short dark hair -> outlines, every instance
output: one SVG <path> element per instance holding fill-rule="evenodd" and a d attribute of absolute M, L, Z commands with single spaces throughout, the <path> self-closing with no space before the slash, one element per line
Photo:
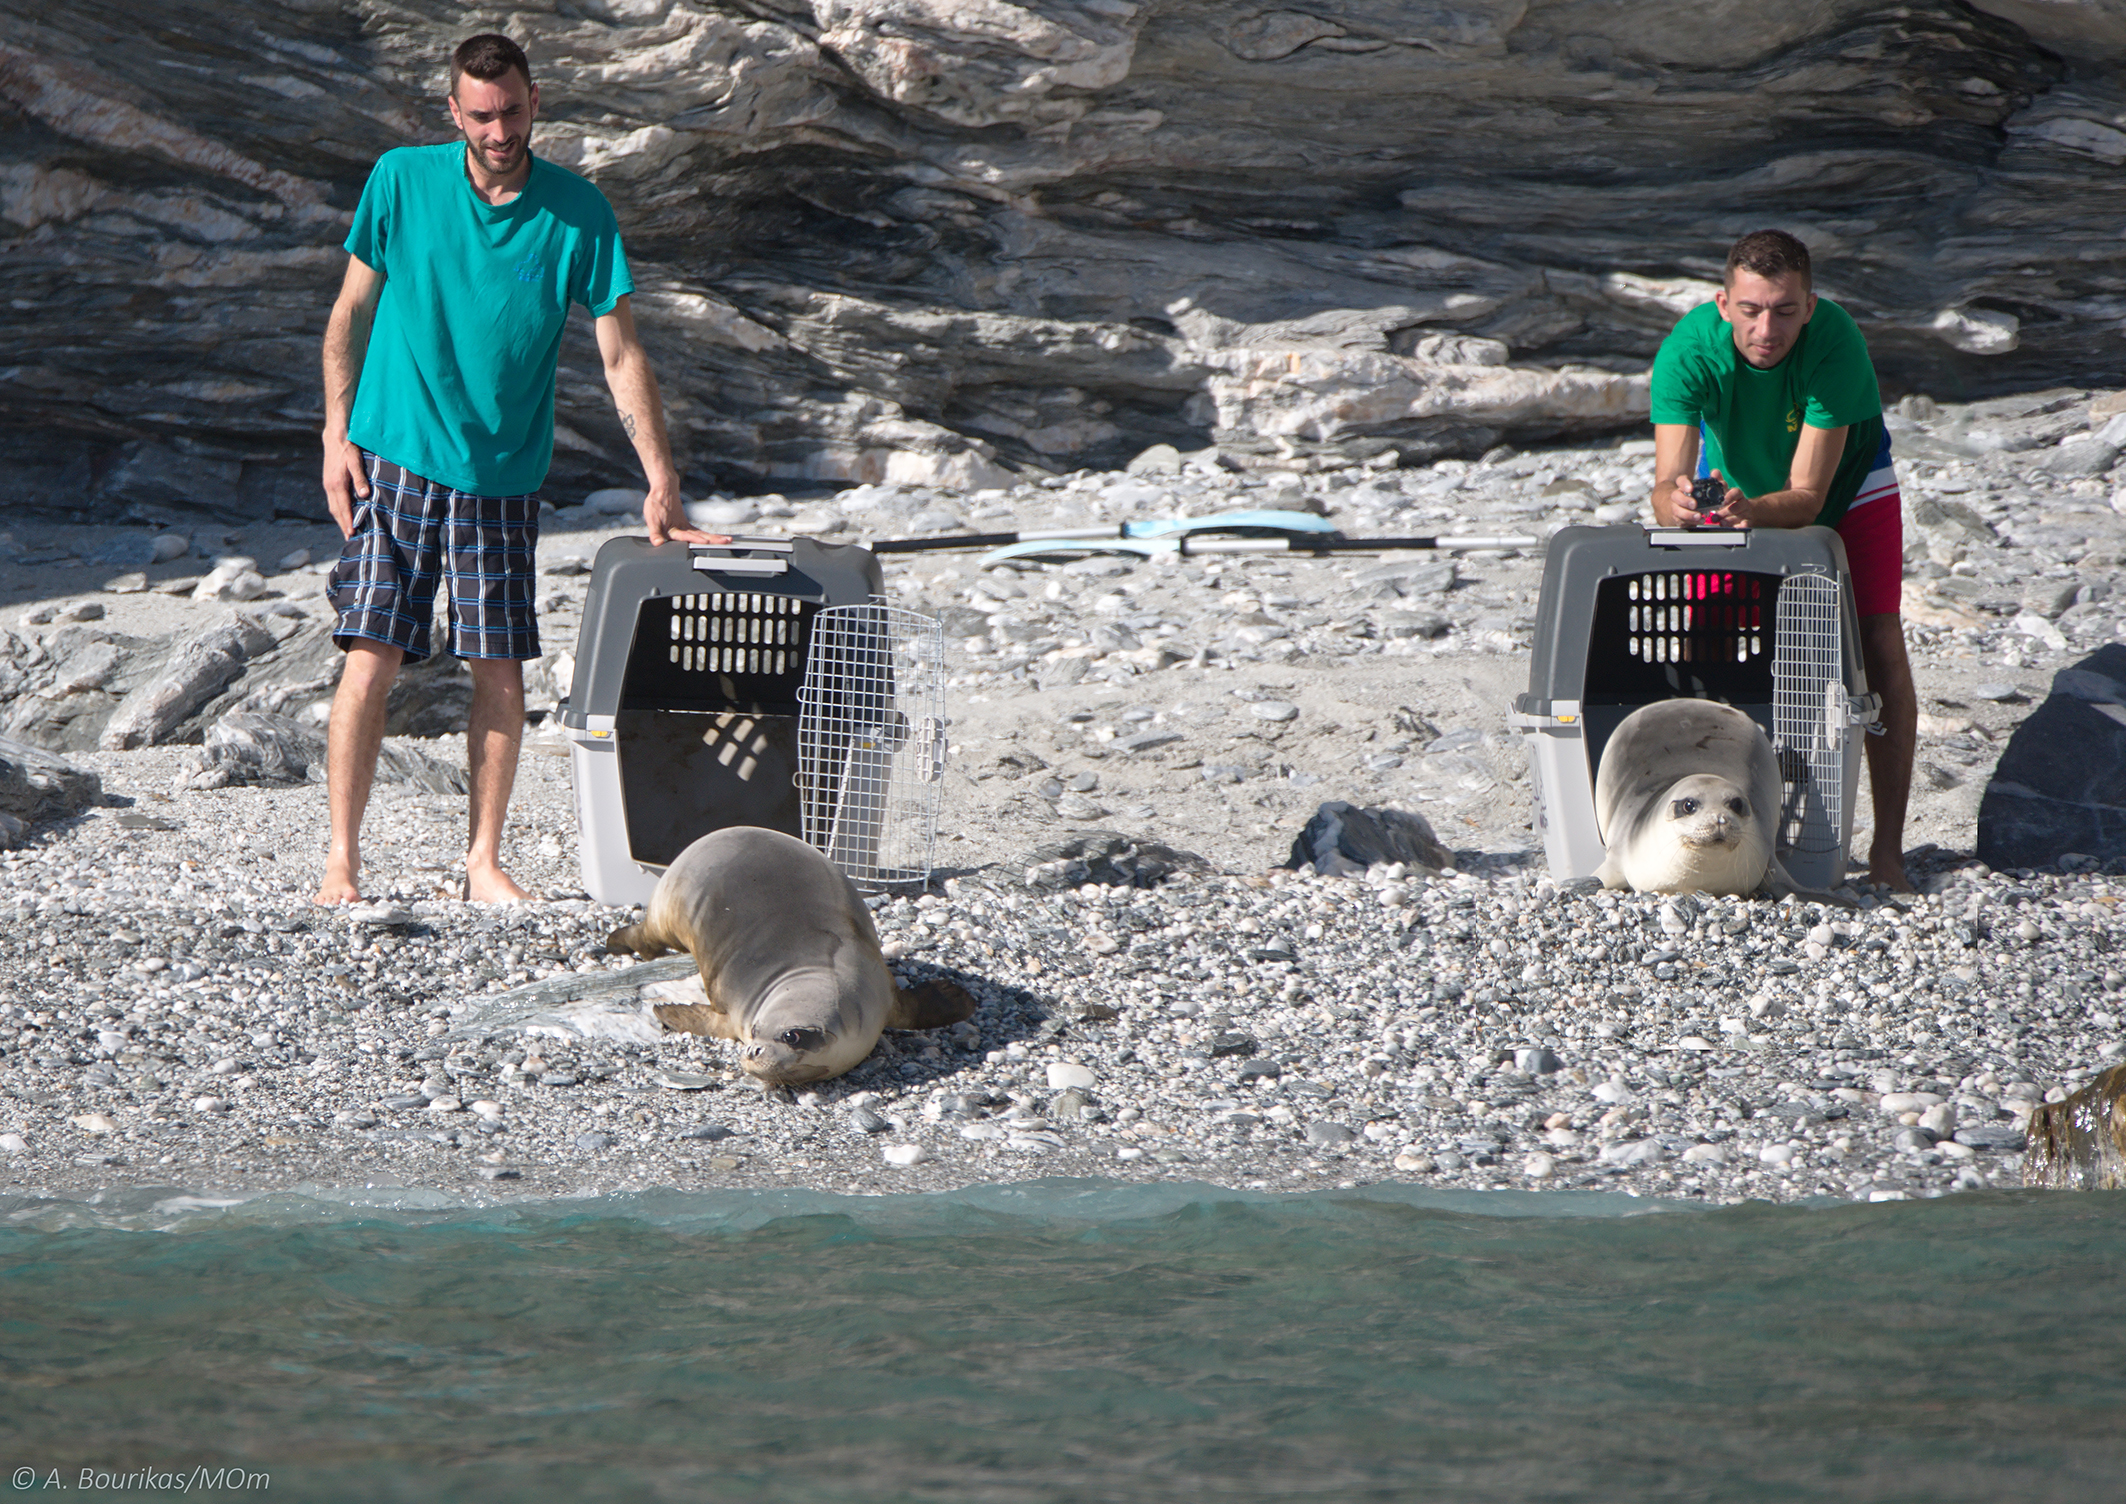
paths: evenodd
<path fill-rule="evenodd" d="M 1766 278 L 1776 278 L 1791 272 L 1800 274 L 1805 287 L 1812 285 L 1812 271 L 1809 251 L 1803 242 L 1789 233 L 1774 229 L 1751 232 L 1735 242 L 1727 255 L 1724 280 L 1731 284 L 1737 270 L 1746 270 Z"/>
<path fill-rule="evenodd" d="M 451 67 L 451 91 L 454 95 L 459 76 L 468 75 L 484 82 L 493 82 L 514 68 L 522 74 L 529 88 L 531 81 L 528 60 L 522 48 L 508 37 L 498 34 L 480 34 L 465 40 L 454 51 Z"/>

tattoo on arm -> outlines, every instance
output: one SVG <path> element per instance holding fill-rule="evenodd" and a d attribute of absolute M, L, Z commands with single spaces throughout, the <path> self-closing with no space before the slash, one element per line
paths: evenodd
<path fill-rule="evenodd" d="M 631 440 L 636 436 L 638 425 L 636 417 L 632 413 L 622 412 L 619 417 L 625 433 Z"/>

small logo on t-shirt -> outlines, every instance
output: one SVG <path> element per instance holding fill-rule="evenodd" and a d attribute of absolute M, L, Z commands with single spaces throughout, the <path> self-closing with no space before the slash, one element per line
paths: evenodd
<path fill-rule="evenodd" d="M 522 282 L 536 282 L 542 277 L 544 269 L 535 255 L 529 255 L 517 265 L 515 271 L 517 279 Z"/>
<path fill-rule="evenodd" d="M 1791 434 L 1798 433 L 1801 422 L 1801 409 L 1797 406 L 1790 410 L 1786 418 L 1786 431 Z"/>

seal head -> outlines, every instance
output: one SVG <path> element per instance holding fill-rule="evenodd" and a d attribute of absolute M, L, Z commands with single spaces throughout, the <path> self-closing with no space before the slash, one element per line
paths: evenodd
<path fill-rule="evenodd" d="M 1762 883 L 1771 858 L 1769 843 L 1744 789 L 1728 779 L 1708 773 L 1679 778 L 1663 795 L 1646 803 L 1646 815 L 1665 825 L 1664 839 L 1637 838 L 1622 859 L 1623 875 L 1629 886 L 1638 891 L 1681 891 L 1692 889 L 1716 893 L 1750 893 Z"/>

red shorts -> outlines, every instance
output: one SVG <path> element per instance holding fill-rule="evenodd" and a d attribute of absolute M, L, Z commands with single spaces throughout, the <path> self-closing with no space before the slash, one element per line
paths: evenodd
<path fill-rule="evenodd" d="M 1871 475 L 1859 495 L 1863 498 L 1848 510 L 1835 529 L 1844 543 L 1857 613 L 1860 618 L 1900 612 L 1903 563 L 1901 495 L 1893 472 L 1886 467 Z"/>

